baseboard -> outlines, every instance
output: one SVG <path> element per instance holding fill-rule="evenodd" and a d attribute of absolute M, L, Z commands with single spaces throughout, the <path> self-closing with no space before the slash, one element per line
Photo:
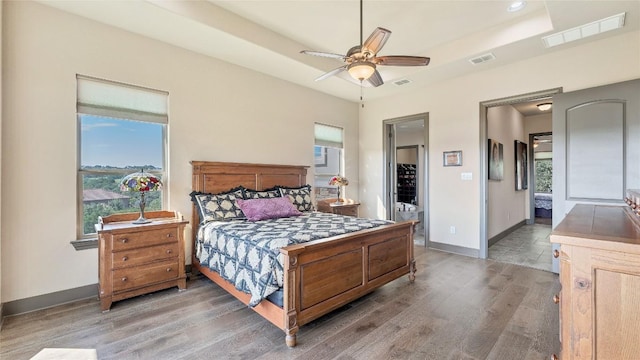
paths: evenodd
<path fill-rule="evenodd" d="M 76 301 L 92 298 L 98 299 L 98 284 L 94 284 L 61 291 L 8 302 L 0 305 L 0 330 L 2 325 L 2 319 L 6 316 L 21 314 L 43 309 Z M 185 269 L 189 278 L 191 278 L 191 265 L 186 265 Z"/>
<path fill-rule="evenodd" d="M 527 224 L 527 220 L 522 220 L 522 221 L 514 225 L 500 233 L 496 235 L 488 240 L 488 247 L 490 247 L 496 243 L 500 240 L 519 228 Z"/>
<path fill-rule="evenodd" d="M 2 317 L 26 313 L 80 300 L 91 298 L 98 299 L 98 284 L 94 284 L 56 292 L 7 302 L 2 305 Z"/>
<path fill-rule="evenodd" d="M 470 257 L 479 258 L 479 250 L 460 246 L 441 243 L 429 241 L 428 246 L 430 248 L 442 251 L 456 254 Z"/>

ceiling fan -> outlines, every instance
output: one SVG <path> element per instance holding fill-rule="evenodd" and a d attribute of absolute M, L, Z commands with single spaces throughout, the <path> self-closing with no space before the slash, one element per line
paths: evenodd
<path fill-rule="evenodd" d="M 381 27 L 377 27 L 367 39 L 363 43 L 363 29 L 362 0 L 360 0 L 360 45 L 354 46 L 347 51 L 346 55 L 324 52 L 308 50 L 302 50 L 301 53 L 309 55 L 339 59 L 345 62 L 345 65 L 332 70 L 316 78 L 315 81 L 319 81 L 334 75 L 338 75 L 347 80 L 349 80 L 363 86 L 370 86 L 377 87 L 383 84 L 382 78 L 376 67 L 381 65 L 392 66 L 425 66 L 429 64 L 431 58 L 427 57 L 397 55 L 381 56 L 377 56 L 377 54 L 385 44 L 391 35 L 391 31 Z M 345 69 L 350 76 L 344 76 Z"/>

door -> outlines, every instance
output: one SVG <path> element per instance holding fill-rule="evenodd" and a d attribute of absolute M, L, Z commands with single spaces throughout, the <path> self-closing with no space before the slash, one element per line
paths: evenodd
<path fill-rule="evenodd" d="M 552 118 L 554 139 L 553 158 L 553 206 L 552 223 L 554 228 L 560 223 L 576 203 L 596 203 L 622 206 L 626 190 L 640 188 L 640 144 L 637 140 L 640 135 L 640 79 L 629 81 L 571 92 L 553 96 L 554 109 Z M 558 260 L 553 258 L 553 271 L 558 273 Z M 553 244 L 555 250 L 559 245 Z"/>

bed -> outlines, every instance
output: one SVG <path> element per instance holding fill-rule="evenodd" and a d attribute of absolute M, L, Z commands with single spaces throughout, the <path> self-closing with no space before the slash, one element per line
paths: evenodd
<path fill-rule="evenodd" d="M 296 335 L 300 327 L 406 274 L 411 282 L 415 279 L 415 262 L 413 254 L 413 239 L 414 221 L 381 225 L 373 228 L 282 247 L 279 251 L 283 259 L 283 285 L 281 289 L 283 303 L 280 307 L 266 298 L 250 308 L 284 331 L 286 345 L 293 348 L 296 344 Z M 302 166 L 192 161 L 192 187 L 194 192 L 207 193 L 220 193 L 239 186 L 250 189 L 262 190 L 280 186 L 295 188 L 306 185 L 307 166 Z M 239 300 L 248 305 L 252 302 L 252 296 L 239 290 L 218 273 L 201 264 L 194 250 L 191 267 L 210 279 Z M 199 219 L 199 215 L 194 205 L 192 221 L 194 225 L 194 249 L 196 249 Z"/>
<path fill-rule="evenodd" d="M 548 193 L 534 193 L 535 207 L 535 217 L 544 218 L 552 218 L 552 194 Z"/>

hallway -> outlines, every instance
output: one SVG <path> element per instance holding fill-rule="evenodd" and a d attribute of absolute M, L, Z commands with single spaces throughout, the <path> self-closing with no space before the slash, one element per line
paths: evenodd
<path fill-rule="evenodd" d="M 550 225 L 537 223 L 530 225 L 524 225 L 497 242 L 489 248 L 489 259 L 501 262 L 520 265 L 532 268 L 548 271 L 552 270 L 551 260 L 552 258 L 552 250 L 549 238 L 552 229 Z"/>

